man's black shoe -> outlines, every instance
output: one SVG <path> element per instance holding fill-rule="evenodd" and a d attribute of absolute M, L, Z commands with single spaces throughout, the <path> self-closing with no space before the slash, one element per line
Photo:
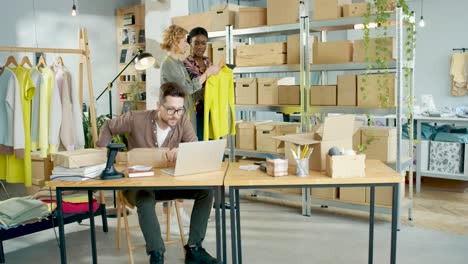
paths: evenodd
<path fill-rule="evenodd" d="M 185 260 L 185 264 L 214 264 L 218 263 L 217 260 L 208 254 L 205 249 L 200 246 L 188 247 L 190 246 L 186 245 L 184 247 L 186 251 Z"/>
<path fill-rule="evenodd" d="M 164 264 L 164 257 L 163 253 L 162 253 L 158 251 L 151 251 L 149 255 L 150 255 L 150 264 Z"/>

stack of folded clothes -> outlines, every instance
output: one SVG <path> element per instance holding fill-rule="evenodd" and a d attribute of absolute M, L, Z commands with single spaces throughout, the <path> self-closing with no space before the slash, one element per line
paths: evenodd
<path fill-rule="evenodd" d="M 85 191 L 65 190 L 67 191 L 62 191 L 62 203 L 63 213 L 67 214 L 71 214 L 85 212 L 89 212 L 88 197 L 87 192 Z M 34 197 L 42 202 L 52 204 L 56 204 L 56 193 L 55 188 L 51 188 L 46 186 L 42 188 L 39 192 L 36 193 Z M 97 199 L 93 199 L 93 209 L 95 213 L 99 206 L 96 200 Z"/>
<path fill-rule="evenodd" d="M 38 220 L 42 219 L 50 214 L 50 212 L 48 204 L 29 196 L 24 197 L 16 197 L 0 202 L 0 223 L 2 228 L 9 228 L 23 224 L 26 224 L 38 221 Z"/>

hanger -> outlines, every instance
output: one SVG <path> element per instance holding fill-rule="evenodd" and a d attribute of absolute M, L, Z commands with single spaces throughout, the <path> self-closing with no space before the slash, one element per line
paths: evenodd
<path fill-rule="evenodd" d="M 45 58 L 41 55 L 38 62 L 37 67 L 43 66 L 44 67 L 48 67 L 47 62 L 46 64 Z"/>
<path fill-rule="evenodd" d="M 61 56 L 58 56 L 57 59 L 57 64 L 63 66 L 65 66 L 63 60 Z"/>
<path fill-rule="evenodd" d="M 28 56 L 24 56 L 21 61 L 20 64 L 22 66 L 24 66 L 24 64 L 28 65 L 31 69 L 32 68 L 34 67 L 29 59 L 29 57 Z"/>
<path fill-rule="evenodd" d="M 11 64 L 15 64 L 13 65 L 18 66 L 18 64 L 14 56 L 10 56 L 7 58 L 7 62 L 6 60 L 4 67 L 6 67 L 10 65 Z"/>

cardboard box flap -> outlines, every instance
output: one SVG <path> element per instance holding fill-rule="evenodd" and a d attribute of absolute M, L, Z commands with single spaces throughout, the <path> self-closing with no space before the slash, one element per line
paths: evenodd
<path fill-rule="evenodd" d="M 248 86 L 255 83 L 256 82 L 256 78 L 241 78 L 239 79 L 235 79 L 235 83 L 238 85 L 244 85 Z"/>
<path fill-rule="evenodd" d="M 81 149 L 79 150 L 58 152 L 54 157 L 54 166 L 60 166 L 68 168 L 76 168 L 94 165 L 102 164 L 107 162 L 107 151 L 100 149 Z"/>
<path fill-rule="evenodd" d="M 321 142 L 318 140 L 314 139 L 314 133 L 300 133 L 298 134 L 291 134 L 282 136 L 278 136 L 272 137 L 272 138 L 291 143 L 298 145 L 301 145 L 316 144 Z"/>
<path fill-rule="evenodd" d="M 269 123 L 261 124 L 257 124 L 256 126 L 256 130 L 263 131 L 270 131 L 274 130 L 276 126 L 274 121 Z"/>
<path fill-rule="evenodd" d="M 365 136 L 372 137 L 395 137 L 396 135 L 396 128 L 390 127 L 364 127 L 362 128 L 362 132 Z"/>
<path fill-rule="evenodd" d="M 219 49 L 221 51 L 225 49 L 226 45 L 226 43 L 224 42 L 213 42 L 212 44 L 212 48 L 215 49 Z"/>
<path fill-rule="evenodd" d="M 338 116 L 330 116 L 326 118 L 323 126 L 323 130 L 322 141 L 330 141 L 349 138 L 350 140 L 353 136 L 355 115 L 340 115 Z"/>
<path fill-rule="evenodd" d="M 272 83 L 270 84 L 276 83 L 279 79 L 280 78 L 272 77 L 266 77 L 264 78 L 257 78 L 258 85 L 259 84 L 268 84 Z"/>
<path fill-rule="evenodd" d="M 277 81 L 277 85 L 295 85 L 295 78 L 293 77 L 285 77 L 283 78 L 282 78 Z"/>

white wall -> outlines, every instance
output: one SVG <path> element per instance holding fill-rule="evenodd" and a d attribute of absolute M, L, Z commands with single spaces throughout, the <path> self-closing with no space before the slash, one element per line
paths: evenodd
<path fill-rule="evenodd" d="M 160 50 L 159 45 L 162 39 L 162 35 L 165 29 L 170 26 L 172 21 L 171 18 L 177 16 L 188 15 L 188 0 L 167 1 L 162 1 L 146 0 L 146 7 L 145 27 L 146 37 L 146 50 L 155 56 L 157 60 L 157 64 L 154 68 L 148 69 L 146 74 L 147 78 L 146 82 L 147 100 L 147 109 L 154 109 L 159 96 L 160 78 L 160 74 L 159 65 L 162 61 L 164 59 L 165 53 Z"/>
<path fill-rule="evenodd" d="M 72 0 L 16 0 L 14 1 L 3 1 L 0 10 L 0 31 L 2 35 L 0 39 L 0 46 L 15 46 L 49 48 L 78 48 L 78 32 L 81 27 L 87 28 L 89 38 L 91 66 L 93 80 L 94 92 L 96 97 L 117 72 L 117 33 L 115 13 L 116 8 L 140 4 L 140 0 L 115 0 L 111 1 L 77 0 L 78 13 L 76 17 L 71 16 Z M 78 55 L 62 55 L 64 62 L 75 77 L 75 84 L 77 88 L 78 64 Z M 106 96 L 96 103 L 96 109 L 98 114 L 108 113 L 108 100 Z M 46 61 L 53 62 L 59 54 L 46 54 Z M 5 53 L 0 53 L 0 65 L 4 63 L 7 57 L 13 54 Z M 20 60 L 23 55 L 29 55 L 32 62 L 33 53 L 20 54 L 14 53 L 15 57 Z M 84 101 L 88 102 L 87 82 L 85 78 Z M 114 113 L 117 107 L 118 98 L 116 90 L 114 90 Z"/>

